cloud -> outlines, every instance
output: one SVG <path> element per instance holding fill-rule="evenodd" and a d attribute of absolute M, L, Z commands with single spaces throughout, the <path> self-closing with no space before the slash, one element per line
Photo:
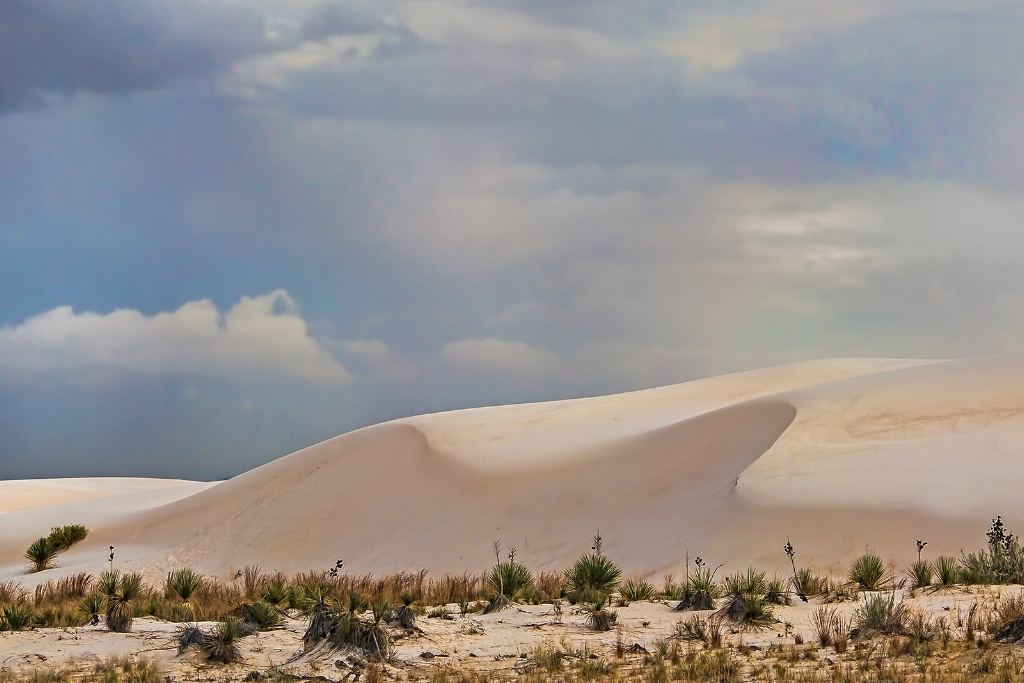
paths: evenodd
<path fill-rule="evenodd" d="M 58 307 L 34 317 L 17 326 L 0 328 L 0 382 L 24 383 L 40 379 L 64 380 L 83 386 L 103 386 L 135 377 L 176 376 L 223 379 L 241 383 L 274 379 L 317 385 L 337 385 L 351 382 L 354 376 L 310 334 L 292 298 L 282 289 L 259 297 L 244 297 L 223 315 L 210 300 L 189 302 L 174 311 L 147 316 L 135 310 L 123 309 L 106 314 L 74 312 L 70 307 Z"/>
<path fill-rule="evenodd" d="M 244 55 L 268 49 L 262 18 L 234 3 L 187 0 L 84 0 L 70 3 L 59 0 L 6 0 L 0 4 L 0 111 L 43 106 L 53 97 L 67 97 L 83 92 L 113 94 L 158 88 L 186 78 L 204 75 Z"/>

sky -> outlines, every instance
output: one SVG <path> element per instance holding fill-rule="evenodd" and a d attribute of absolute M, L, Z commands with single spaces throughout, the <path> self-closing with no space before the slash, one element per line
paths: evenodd
<path fill-rule="evenodd" d="M 343 432 L 399 417 L 458 408 L 606 394 L 807 359 L 846 356 L 944 358 L 1020 352 L 1024 344 L 1024 4 L 1013 1 L 769 0 L 110 0 L 5 0 L 0 3 L 0 477 L 151 476 L 209 480 L 227 477 Z"/>

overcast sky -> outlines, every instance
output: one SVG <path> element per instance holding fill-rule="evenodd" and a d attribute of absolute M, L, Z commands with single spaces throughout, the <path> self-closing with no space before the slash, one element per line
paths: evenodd
<path fill-rule="evenodd" d="M 0 478 L 123 475 L 210 479 L 228 476 L 341 432 L 396 417 L 462 407 L 610 393 L 797 360 L 834 356 L 955 357 L 1020 351 L 1024 338 L 1024 7 L 1019 1 L 869 0 L 491 0 L 3 0 L 0 17 Z"/>

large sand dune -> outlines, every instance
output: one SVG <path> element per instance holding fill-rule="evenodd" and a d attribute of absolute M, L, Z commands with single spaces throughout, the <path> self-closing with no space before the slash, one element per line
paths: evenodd
<path fill-rule="evenodd" d="M 404 419 L 344 434 L 223 482 L 126 486 L 98 497 L 53 498 L 54 484 L 40 485 L 37 503 L 26 502 L 24 481 L 16 503 L 0 504 L 0 578 L 24 573 L 23 548 L 54 524 L 82 522 L 94 529 L 87 540 L 60 558 L 61 568 L 25 578 L 26 583 L 82 569 L 96 571 L 105 564 L 107 545 L 116 545 L 120 565 L 158 574 L 185 563 L 208 573 L 227 574 L 250 562 L 287 571 L 330 566 L 340 557 L 356 573 L 426 568 L 434 572 L 478 570 L 488 565 L 492 540 L 518 548 L 518 557 L 534 568 L 560 568 L 589 547 L 592 534 L 600 528 L 609 556 L 636 572 L 681 571 L 686 552 L 734 567 L 752 562 L 770 570 L 789 566 L 781 546 L 791 537 L 801 563 L 840 564 L 869 547 L 902 564 L 916 558 L 915 539 L 926 539 L 932 553 L 953 553 L 982 546 L 989 519 L 1001 513 L 1013 530 L 1024 528 L 1019 492 L 1024 473 L 1024 355 L 940 362 L 849 359 L 807 362 L 619 395 L 548 403 L 473 409 Z"/>

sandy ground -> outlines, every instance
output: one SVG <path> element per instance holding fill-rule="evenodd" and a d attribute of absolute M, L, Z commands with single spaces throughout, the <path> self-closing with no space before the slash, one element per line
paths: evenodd
<path fill-rule="evenodd" d="M 247 563 L 287 572 L 330 567 L 339 556 L 354 573 L 428 569 L 433 573 L 478 571 L 490 563 L 490 542 L 499 539 L 533 570 L 562 569 L 590 546 L 592 535 L 600 528 L 608 556 L 628 571 L 659 579 L 666 570 L 682 574 L 684 557 L 699 555 L 731 572 L 753 562 L 770 573 L 789 567 L 781 546 L 791 538 L 801 564 L 825 568 L 843 566 L 868 547 L 903 567 L 916 557 L 915 539 L 926 539 L 934 555 L 980 548 L 991 517 L 1001 513 L 1012 531 L 1024 528 L 1019 492 L 1024 479 L 1024 355 L 950 361 L 843 359 L 806 362 L 608 397 L 466 410 L 407 418 L 341 435 L 220 483 L 93 480 L 4 483 L 0 488 L 0 580 L 14 577 L 26 586 L 77 571 L 99 572 L 105 567 L 108 545 L 115 545 L 119 567 L 160 578 L 169 567 L 189 565 L 204 573 L 226 577 Z M 90 537 L 58 559 L 59 568 L 26 576 L 25 547 L 55 524 L 87 524 Z"/>
<path fill-rule="evenodd" d="M 559 616 L 551 605 L 516 605 L 500 613 L 459 615 L 457 604 L 448 606 L 453 619 L 418 618 L 415 631 L 392 630 L 398 635 L 397 660 L 390 669 L 402 677 L 428 677 L 433 667 L 459 667 L 510 673 L 521 672 L 533 663 L 538 648 L 584 651 L 612 660 L 618 638 L 632 651 L 655 651 L 658 642 L 672 638 L 678 623 L 695 615 L 706 619 L 711 612 L 675 612 L 671 602 L 637 602 L 616 609 L 618 623 L 614 631 L 596 632 L 586 626 L 582 612 L 565 603 Z M 176 634 L 181 625 L 145 618 L 136 620 L 131 634 L 109 633 L 102 626 L 0 633 L 0 668 L 23 674 L 40 669 L 69 667 L 86 671 L 103 660 L 126 655 L 154 660 L 172 680 L 242 680 L 250 670 L 266 671 L 275 667 L 297 676 L 320 676 L 337 681 L 361 665 L 357 654 L 319 648 L 305 653 L 301 639 L 308 622 L 290 617 L 282 629 L 259 633 L 242 640 L 243 663 L 228 666 L 210 664 L 194 652 L 176 653 Z M 999 596 L 1020 593 L 1020 586 L 1002 586 L 944 593 L 898 591 L 896 599 L 934 620 L 946 619 L 954 638 L 963 638 L 970 605 L 991 606 Z M 727 648 L 745 645 L 764 652 L 769 646 L 816 641 L 810 618 L 819 601 L 776 608 L 776 624 L 759 630 L 745 629 L 725 622 L 724 639 Z M 864 596 L 831 605 L 845 618 L 851 617 Z M 836 656 L 831 648 L 814 649 L 815 658 Z"/>

